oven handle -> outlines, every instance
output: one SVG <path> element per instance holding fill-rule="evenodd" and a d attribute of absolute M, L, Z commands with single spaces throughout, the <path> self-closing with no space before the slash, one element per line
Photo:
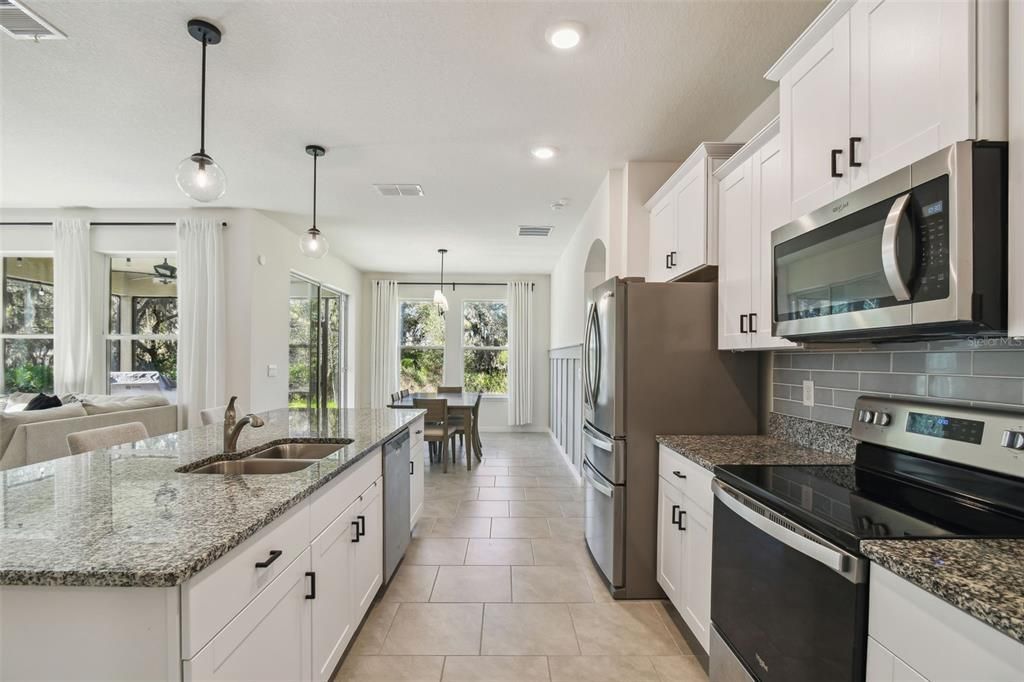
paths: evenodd
<path fill-rule="evenodd" d="M 908 206 L 911 194 L 907 193 L 897 198 L 892 205 L 885 221 L 883 230 L 881 248 L 881 256 L 883 271 L 891 291 L 897 301 L 908 301 L 912 297 L 906 282 L 900 271 L 898 259 L 900 225 Z"/>
<path fill-rule="evenodd" d="M 712 485 L 714 496 L 731 511 L 761 531 L 791 548 L 821 563 L 855 583 L 861 583 L 867 581 L 865 560 L 848 553 L 819 538 L 812 533 L 783 518 L 755 500 L 714 478 Z M 796 530 L 791 530 L 769 517 L 773 516 L 789 524 Z"/>
<path fill-rule="evenodd" d="M 605 484 L 597 480 L 591 472 L 594 468 L 586 461 L 584 461 L 583 474 L 585 481 L 598 492 L 607 497 L 611 498 L 614 492 L 613 487 Z"/>

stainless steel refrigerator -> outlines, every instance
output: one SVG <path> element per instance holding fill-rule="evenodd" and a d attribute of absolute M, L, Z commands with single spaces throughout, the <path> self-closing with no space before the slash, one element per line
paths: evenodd
<path fill-rule="evenodd" d="M 593 289 L 586 318 L 583 350 L 585 533 L 588 550 L 616 598 L 645 599 L 663 596 L 656 578 L 658 451 L 656 434 L 748 434 L 757 432 L 758 354 L 717 351 L 717 284 L 712 282 L 647 283 L 638 278 L 614 278 Z"/>

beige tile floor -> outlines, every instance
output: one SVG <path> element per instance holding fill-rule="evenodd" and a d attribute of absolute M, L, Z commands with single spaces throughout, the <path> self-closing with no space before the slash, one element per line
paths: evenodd
<path fill-rule="evenodd" d="M 458 465 L 445 474 L 427 462 L 425 514 L 414 530 L 412 543 L 395 577 L 373 607 L 337 675 L 336 681 L 429 681 L 572 680 L 628 682 L 634 680 L 705 682 L 706 676 L 660 601 L 613 602 L 584 548 L 582 491 L 549 437 L 541 434 L 486 434 L 483 462 L 471 472 Z"/>

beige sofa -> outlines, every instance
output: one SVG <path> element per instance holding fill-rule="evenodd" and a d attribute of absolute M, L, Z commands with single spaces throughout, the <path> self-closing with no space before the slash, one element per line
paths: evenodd
<path fill-rule="evenodd" d="M 0 470 L 36 463 L 70 455 L 66 439 L 69 434 L 85 430 L 133 422 L 142 422 L 151 437 L 177 431 L 177 405 L 153 405 L 153 400 L 116 399 L 102 395 L 93 401 L 75 402 L 46 410 L 30 411 L 0 411 Z"/>

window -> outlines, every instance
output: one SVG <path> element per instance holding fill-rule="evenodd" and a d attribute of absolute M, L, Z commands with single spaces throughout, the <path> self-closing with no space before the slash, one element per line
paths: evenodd
<path fill-rule="evenodd" d="M 289 307 L 289 352 L 288 403 L 290 408 L 316 409 L 321 408 L 332 410 L 346 406 L 348 382 L 347 347 L 348 312 L 348 295 L 324 285 L 292 273 L 290 284 Z"/>
<path fill-rule="evenodd" d="M 506 303 L 502 301 L 464 301 L 463 306 L 463 366 L 464 372 L 463 385 L 467 391 L 495 394 L 506 394 L 508 382 L 508 328 Z"/>
<path fill-rule="evenodd" d="M 431 301 L 417 300 L 405 300 L 400 302 L 401 322 L 400 378 L 401 388 L 414 392 L 424 391 L 433 392 L 443 382 L 444 370 L 445 320 Z"/>
<path fill-rule="evenodd" d="M 109 393 L 159 391 L 173 400 L 177 382 L 178 314 L 176 263 L 173 257 L 111 257 L 110 262 L 110 291 L 108 351 Z"/>
<path fill-rule="evenodd" d="M 0 394 L 15 392 L 53 392 L 53 258 L 8 257 L 2 259 L 3 291 L 3 322 L 0 331 L 0 352 L 2 356 L 3 372 L 0 378 Z"/>

